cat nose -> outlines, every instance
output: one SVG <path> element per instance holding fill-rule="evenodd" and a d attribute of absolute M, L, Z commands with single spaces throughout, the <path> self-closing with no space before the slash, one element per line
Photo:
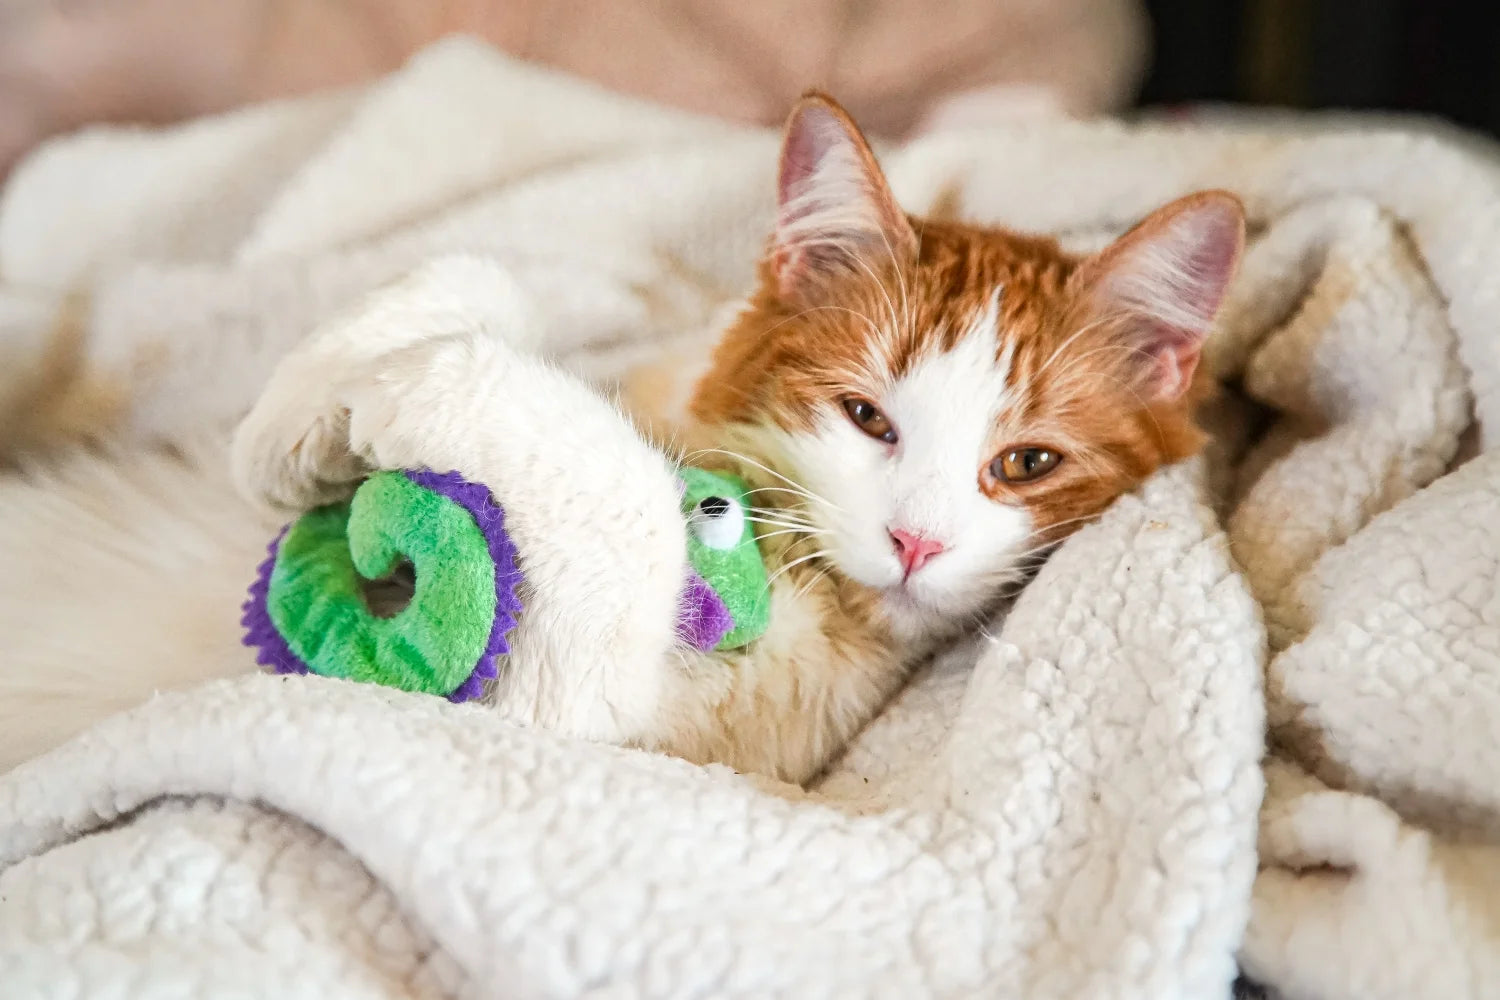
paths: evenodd
<path fill-rule="evenodd" d="M 889 532 L 896 553 L 907 577 L 919 570 L 933 557 L 945 551 L 946 545 L 938 540 L 911 533 L 901 529 L 891 528 Z"/>

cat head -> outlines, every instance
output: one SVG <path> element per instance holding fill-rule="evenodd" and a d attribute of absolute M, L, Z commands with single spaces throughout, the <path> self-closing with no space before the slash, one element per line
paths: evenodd
<path fill-rule="evenodd" d="M 1196 193 L 1160 208 L 1097 255 L 1082 258 L 1062 252 L 1053 239 L 907 216 L 896 202 L 866 141 L 842 108 L 826 97 L 811 93 L 791 113 L 780 160 L 778 216 L 749 305 L 724 336 L 691 404 L 696 420 L 720 429 L 818 498 L 804 506 L 828 559 L 842 574 L 879 592 L 894 621 L 917 627 L 978 612 L 1031 567 L 1046 548 L 1081 526 L 1162 465 L 1187 457 L 1201 446 L 1190 393 L 1202 344 L 1234 271 L 1245 237 L 1239 200 L 1224 192 Z"/>

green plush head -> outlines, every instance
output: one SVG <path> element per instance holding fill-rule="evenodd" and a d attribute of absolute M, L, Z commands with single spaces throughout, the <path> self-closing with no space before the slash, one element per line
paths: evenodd
<path fill-rule="evenodd" d="M 716 595 L 731 619 L 730 627 L 714 647 L 723 651 L 745 645 L 762 635 L 768 626 L 770 605 L 768 577 L 749 515 L 748 486 L 734 475 L 687 467 L 678 472 L 685 485 L 681 506 L 688 528 L 687 539 L 689 560 L 692 568 Z"/>

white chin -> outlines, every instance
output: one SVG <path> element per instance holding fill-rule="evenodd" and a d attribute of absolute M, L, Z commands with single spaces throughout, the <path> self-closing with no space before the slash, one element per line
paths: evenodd
<path fill-rule="evenodd" d="M 908 586 L 898 586 L 884 590 L 881 603 L 891 626 L 899 636 L 910 639 L 930 636 L 937 631 L 946 631 L 951 615 L 940 606 L 923 599 L 918 591 Z"/>
<path fill-rule="evenodd" d="M 889 590 L 893 603 L 900 604 L 933 618 L 963 618 L 981 611 L 996 594 L 977 591 L 956 589 L 934 580 L 925 580 L 919 575 L 912 580 Z"/>
<path fill-rule="evenodd" d="M 862 585 L 880 593 L 882 606 L 893 628 L 904 637 L 924 636 L 945 628 L 949 619 L 964 612 L 963 602 L 954 600 L 951 594 L 926 582 L 920 572 L 910 579 L 905 579 L 900 564 L 892 559 L 888 565 L 864 562 L 839 562 L 840 572 Z"/>
<path fill-rule="evenodd" d="M 919 581 L 910 581 L 903 583 L 899 582 L 885 591 L 887 599 L 892 605 L 929 615 L 941 615 L 949 610 L 946 606 L 949 602 L 942 600 L 941 595 L 932 592 L 929 588 L 923 587 Z"/>

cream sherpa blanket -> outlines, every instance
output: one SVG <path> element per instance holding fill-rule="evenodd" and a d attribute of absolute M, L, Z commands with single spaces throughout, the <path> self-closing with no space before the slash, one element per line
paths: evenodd
<path fill-rule="evenodd" d="M 885 156 L 895 190 L 911 211 L 956 203 L 964 215 L 1096 244 L 1168 198 L 1198 186 L 1230 186 L 1247 198 L 1253 239 L 1212 349 L 1213 368 L 1248 397 L 1214 454 L 1166 471 L 1063 547 L 1005 620 L 924 672 L 806 797 L 713 769 L 508 727 L 485 712 L 318 679 L 247 678 L 164 697 L 0 778 L 0 997 L 799 996 L 1225 997 L 1238 969 L 1290 997 L 1482 997 L 1500 992 L 1500 659 L 1500 460 L 1488 449 L 1500 424 L 1500 173 L 1488 162 L 1428 138 L 1344 130 L 1217 131 L 1061 124 L 931 137 Z M 774 139 L 620 100 L 458 43 L 442 44 L 369 91 L 265 107 L 159 134 L 94 133 L 55 144 L 17 173 L 0 208 L 0 322 L 15 406 L 81 291 L 93 390 L 116 395 L 131 441 L 230 427 L 290 343 L 357 294 L 442 251 L 475 250 L 515 274 L 539 348 L 602 380 L 669 349 L 700 349 L 719 309 L 743 291 L 769 217 Z M 8 478 L 0 496 L 0 554 L 30 551 L 10 512 L 61 503 L 107 474 L 109 499 L 79 525 L 82 546 L 120 545 L 152 484 L 174 475 L 171 504 L 194 510 L 219 468 L 190 476 L 143 452 L 55 473 L 48 493 Z M 10 574 L 0 588 L 6 657 L 27 655 L 20 609 L 64 640 L 69 610 L 26 603 L 34 583 Z M 193 538 L 262 543 L 264 527 L 215 524 Z M 232 646 L 204 644 L 204 675 L 243 669 Z M 1477 422 L 1477 456 L 1453 468 L 1470 418 Z"/>

